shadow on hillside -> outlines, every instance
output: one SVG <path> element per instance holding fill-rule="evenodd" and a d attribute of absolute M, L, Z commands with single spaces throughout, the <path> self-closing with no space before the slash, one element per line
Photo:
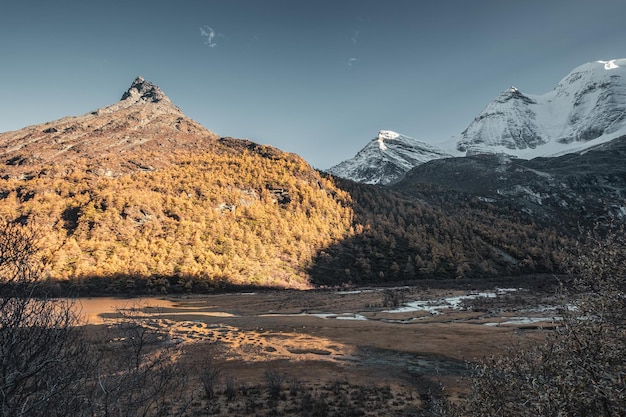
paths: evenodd
<path fill-rule="evenodd" d="M 225 277 L 209 280 L 199 277 L 173 276 L 152 276 L 147 278 L 140 276 L 119 274 L 112 276 L 93 276 L 62 281 L 52 281 L 44 283 L 38 288 L 35 296 L 50 297 L 92 297 L 111 296 L 129 298 L 147 296 L 157 296 L 195 294 L 214 294 L 236 292 L 255 292 L 273 289 L 268 287 L 252 285 L 239 285 L 233 284 Z"/>
<path fill-rule="evenodd" d="M 354 218 L 353 223 L 354 235 L 319 251 L 307 271 L 313 284 L 323 286 L 356 285 L 382 285 L 403 282 L 427 280 L 473 280 L 509 276 L 563 272 L 561 247 L 562 237 L 552 230 L 545 230 L 523 219 L 514 211 L 504 211 L 475 199 L 471 201 L 465 196 L 458 194 L 446 201 L 430 204 L 420 199 L 379 187 L 365 185 L 335 178 L 337 186 L 350 193 L 353 202 Z"/>

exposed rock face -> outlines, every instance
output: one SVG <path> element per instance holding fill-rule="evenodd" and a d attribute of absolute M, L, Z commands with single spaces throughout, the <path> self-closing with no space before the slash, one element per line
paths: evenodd
<path fill-rule="evenodd" d="M 183 114 L 156 84 L 137 77 L 119 102 L 80 116 L 72 116 L 43 124 L 31 126 L 15 131 L 0 134 L 0 176 L 29 177 L 41 175 L 52 175 L 56 171 L 63 173 L 71 172 L 76 162 L 81 161 L 87 165 L 86 170 L 97 175 L 116 176 L 129 172 L 151 170 L 168 163 L 169 156 L 179 152 L 206 148 L 217 136 Z M 158 150 L 159 157 L 152 161 L 147 168 L 140 155 Z M 50 167 L 42 170 L 46 164 Z"/>
<path fill-rule="evenodd" d="M 134 102 L 142 101 L 151 102 L 158 102 L 162 100 L 165 100 L 169 101 L 169 99 L 158 86 L 151 82 L 147 81 L 139 75 L 133 82 L 128 90 L 122 95 L 121 100 L 130 100 Z"/>

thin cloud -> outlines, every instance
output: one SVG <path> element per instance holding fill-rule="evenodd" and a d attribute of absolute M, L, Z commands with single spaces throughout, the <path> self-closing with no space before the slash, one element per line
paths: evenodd
<path fill-rule="evenodd" d="M 360 32 L 357 29 L 355 32 L 354 30 L 353 37 L 352 35 L 351 39 L 354 45 L 356 46 L 359 35 Z"/>
<path fill-rule="evenodd" d="M 348 61 L 348 66 L 351 67 L 358 61 L 358 59 L 353 57 L 350 57 Z"/>
<path fill-rule="evenodd" d="M 212 48 L 218 45 L 215 40 L 215 39 L 217 35 L 214 29 L 207 25 L 203 25 L 205 26 L 200 27 L 200 32 L 201 36 L 205 38 L 205 44 Z"/>

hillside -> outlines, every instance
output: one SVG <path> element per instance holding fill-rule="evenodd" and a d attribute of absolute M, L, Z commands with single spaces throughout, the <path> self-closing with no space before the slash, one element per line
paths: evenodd
<path fill-rule="evenodd" d="M 595 146 L 582 153 L 572 153 L 557 157 L 526 160 L 504 155 L 491 155 L 487 154 L 437 160 L 416 167 L 407 173 L 402 181 L 392 187 L 412 195 L 422 195 L 418 192 L 427 184 L 448 189 L 450 197 L 459 194 L 477 198 L 499 207 L 513 207 L 533 219 L 536 223 L 554 227 L 575 235 L 580 227 L 590 228 L 598 225 L 624 222 L 626 195 L 626 169 L 624 163 L 626 152 L 626 135 L 607 143 Z"/>
<path fill-rule="evenodd" d="M 5 179 L 0 182 L 3 197 L 2 216 L 43 225 L 52 260 L 50 273 L 53 278 L 74 280 L 115 276 L 148 278 L 147 289 L 169 286 L 164 277 L 192 278 L 208 285 L 218 285 L 222 282 L 254 285 L 306 287 L 309 280 L 301 273 L 302 265 L 309 264 L 316 249 L 344 236 L 352 216 L 344 201 L 347 196 L 315 172 L 300 158 L 245 142 L 219 138 L 205 152 L 181 154 L 172 160 L 170 165 L 150 172 L 136 172 L 116 177 L 100 177 L 77 167 L 68 175 L 38 177 L 25 180 Z"/>
<path fill-rule="evenodd" d="M 345 181 L 315 171 L 299 156 L 243 140 L 217 136 L 186 117 L 157 86 L 138 77 L 118 103 L 90 113 L 0 134 L 0 183 L 0 217 L 38 228 L 50 279 L 83 294 L 112 293 L 206 291 L 229 285 L 307 288 L 314 284 L 333 285 L 392 282 L 430 278 L 464 278 L 560 271 L 561 249 L 566 239 L 552 229 L 539 227 L 525 215 L 473 199 L 451 206 L 432 199 L 428 201 L 381 188 Z"/>
<path fill-rule="evenodd" d="M 315 283 L 328 285 L 405 282 L 428 279 L 469 279 L 491 277 L 516 276 L 539 273 L 563 273 L 565 249 L 573 247 L 574 241 L 571 236 L 549 226 L 536 224 L 531 217 L 512 206 L 498 206 L 469 195 L 434 185 L 419 184 L 412 187 L 411 193 L 336 179 L 338 186 L 350 194 L 353 202 L 355 233 L 323 249 L 316 258 L 309 271 Z"/>
<path fill-rule="evenodd" d="M 41 227 L 49 257 L 51 278 L 77 282 L 100 277 L 146 278 L 145 287 L 155 290 L 167 290 L 174 277 L 180 277 L 180 285 L 190 287 L 185 276 L 209 286 L 224 283 L 300 287 L 308 287 L 308 279 L 302 272 L 302 266 L 310 263 L 316 249 L 344 236 L 349 229 L 351 214 L 346 202 L 347 195 L 323 178 L 299 157 L 245 141 L 219 137 L 186 117 L 157 86 L 138 77 L 118 103 L 81 116 L 67 118 L 0 135 L 0 173 L 0 215 Z"/>

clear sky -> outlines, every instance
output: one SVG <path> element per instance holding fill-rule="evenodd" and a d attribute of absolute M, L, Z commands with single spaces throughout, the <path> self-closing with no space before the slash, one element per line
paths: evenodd
<path fill-rule="evenodd" d="M 72 115 L 80 115 L 118 101 L 138 74 L 158 85 L 185 114 L 219 135 L 245 138 L 299 154 L 316 168 L 324 169 L 352 156 L 381 130 L 391 130 L 428 142 L 443 140 L 461 132 L 486 105 L 503 90 L 513 85 L 525 93 L 547 93 L 576 66 L 591 61 L 626 57 L 626 0 L 453 0 L 306 0 L 7 0 L 0 7 L 0 133 Z"/>

